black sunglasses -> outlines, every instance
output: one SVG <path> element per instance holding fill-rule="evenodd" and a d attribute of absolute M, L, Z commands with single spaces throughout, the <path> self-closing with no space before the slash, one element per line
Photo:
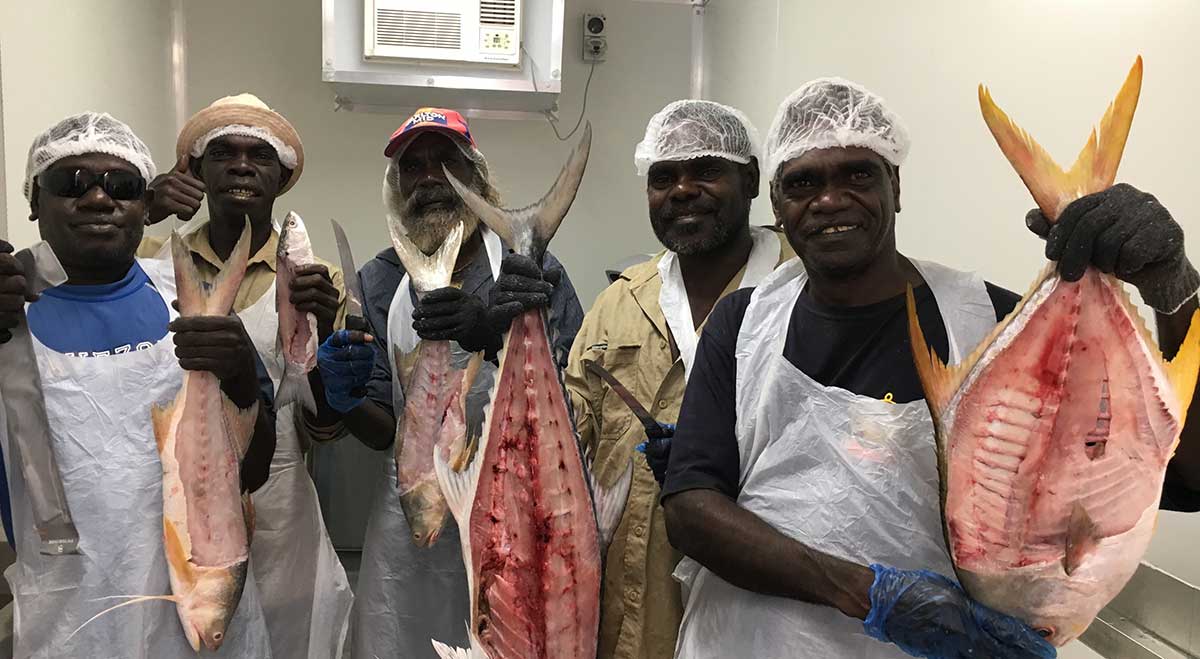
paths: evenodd
<path fill-rule="evenodd" d="M 95 186 L 100 186 L 111 199 L 117 201 L 130 201 L 142 198 L 146 188 L 146 180 L 138 174 L 122 170 L 112 170 L 97 174 L 83 168 L 61 168 L 48 171 L 38 176 L 38 185 L 57 197 L 80 198 Z"/>

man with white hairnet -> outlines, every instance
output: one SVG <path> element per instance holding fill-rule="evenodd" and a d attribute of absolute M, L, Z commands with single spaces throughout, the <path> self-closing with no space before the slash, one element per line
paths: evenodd
<path fill-rule="evenodd" d="M 405 394 L 395 376 L 394 349 L 409 353 L 418 339 L 451 341 L 452 361 L 463 365 L 471 353 L 483 352 L 487 360 L 466 397 L 466 419 L 470 436 L 481 435 L 484 409 L 487 404 L 504 331 L 525 304 L 549 305 L 549 327 L 560 366 L 565 366 L 566 355 L 584 314 L 563 266 L 548 252 L 542 265 L 548 276 L 527 286 L 509 272 L 518 257 L 465 206 L 444 175 L 444 168 L 491 202 L 500 202 L 486 162 L 462 114 L 446 108 L 420 108 L 391 135 L 383 152 L 388 161 L 382 188 L 389 221 L 427 255 L 437 250 L 453 227 L 464 224 L 463 237 L 450 286 L 417 296 L 394 248 L 385 249 L 359 270 L 367 321 L 376 329 L 374 367 L 352 378 L 325 381 L 330 397 L 346 414 L 346 426 L 363 442 L 379 451 L 380 470 L 365 536 L 353 617 L 353 659 L 404 657 L 437 659 L 430 638 L 465 647 L 470 609 L 467 582 L 457 525 L 448 520 L 429 546 L 417 546 L 401 505 L 393 443 L 397 427 L 396 414 L 403 413 Z M 489 310 L 489 301 L 502 300 L 516 306 Z"/>
<path fill-rule="evenodd" d="M 42 555 L 22 470 L 6 436 L 4 450 L 12 503 L 17 562 L 6 571 L 15 601 L 15 656 L 44 658 L 127 657 L 183 658 L 196 656 L 173 602 L 139 602 L 110 612 L 83 626 L 92 616 L 114 605 L 113 597 L 170 596 L 171 586 L 163 543 L 162 469 L 151 417 L 151 405 L 170 402 L 183 384 L 185 370 L 213 372 L 230 400 L 244 410 L 257 402 L 258 418 L 241 473 L 243 488 L 253 491 L 265 482 L 275 439 L 271 384 L 242 323 L 235 317 L 179 317 L 170 304 L 176 297 L 172 262 L 135 259 L 147 215 L 143 191 L 155 171 L 148 149 L 129 127 L 106 114 L 86 113 L 66 118 L 36 138 L 30 150 L 24 191 L 41 236 L 61 262 L 69 280 L 36 296 L 29 296 L 27 274 L 7 243 L 0 243 L 0 344 L 13 338 L 7 330 L 26 322 L 40 371 L 24 377 L 40 377 L 55 455 L 67 500 L 79 534 L 78 555 Z M 235 613 L 226 629 L 209 628 L 188 634 L 218 657 L 271 657 L 271 651 L 252 567 Z"/>
<path fill-rule="evenodd" d="M 900 167 L 909 148 L 908 134 L 880 98 L 860 86 L 841 79 L 818 79 L 803 86 L 780 106 L 767 140 L 766 156 L 773 210 L 799 258 L 780 267 L 754 290 L 731 294 L 715 308 L 702 336 L 682 407 L 662 495 L 671 542 L 687 556 L 677 572 L 690 588 L 676 653 L 680 657 L 957 657 L 1053 657 L 1056 651 L 1035 630 L 971 601 L 954 580 L 941 526 L 934 432 L 909 347 L 904 290 L 913 286 L 920 325 L 941 359 L 958 362 L 1012 310 L 1019 296 L 942 265 L 907 258 L 896 250 L 895 223 L 900 207 Z M 1123 185 L 1069 205 L 1046 243 L 1064 278 L 1078 279 L 1089 263 L 1132 282 L 1158 310 L 1168 355 L 1183 341 L 1178 322 L 1191 316 L 1200 279 L 1183 253 L 1180 228 L 1153 198 Z M 1190 455 L 1175 459 L 1163 499 L 1195 510 L 1198 460 Z"/>
<path fill-rule="evenodd" d="M 286 359 L 280 341 L 276 291 L 280 229 L 275 210 L 278 199 L 298 184 L 304 169 L 304 149 L 297 131 L 289 121 L 254 95 L 245 93 L 218 99 L 189 118 L 176 140 L 176 167 L 150 182 L 148 210 L 150 223 L 175 215 L 190 222 L 179 232 L 203 279 L 212 284 L 249 219 L 251 227 L 250 259 L 233 305 L 278 387 Z M 339 658 L 348 626 L 352 597 L 349 582 L 324 525 L 315 488 L 302 455 L 310 441 L 330 441 L 344 434 L 340 413 L 326 399 L 321 371 L 313 369 L 308 376 L 316 408 L 312 413 L 297 404 L 281 401 L 277 422 L 278 441 L 267 484 L 253 496 L 257 525 L 250 549 L 275 656 L 308 659 Z M 340 269 L 318 258 L 314 263 L 297 268 L 288 296 L 297 309 L 316 318 L 317 337 L 324 351 L 344 320 L 345 302 Z M 141 252 L 154 252 L 162 241 L 146 239 Z M 209 216 L 192 219 L 206 202 Z"/>
<path fill-rule="evenodd" d="M 684 100 L 671 103 L 652 117 L 634 155 L 638 173 L 645 177 L 650 224 L 665 249 L 648 262 L 629 267 L 598 298 L 576 338 L 565 375 L 582 443 L 593 457 L 591 467 L 601 483 L 614 482 L 633 458 L 634 474 L 627 504 L 605 561 L 599 658 L 655 659 L 673 656 L 682 607 L 679 584 L 670 577 L 681 555 L 669 545 L 658 495 L 670 442 L 669 431 L 677 417 L 687 376 L 692 366 L 699 331 L 717 300 L 737 289 L 753 286 L 794 253 L 779 232 L 749 225 L 750 205 L 759 192 L 758 134 L 739 110 L 708 101 Z M 607 370 L 654 415 L 663 430 L 652 437 L 610 385 L 589 369 L 590 362 Z M 633 457 L 644 450 L 645 460 Z"/>

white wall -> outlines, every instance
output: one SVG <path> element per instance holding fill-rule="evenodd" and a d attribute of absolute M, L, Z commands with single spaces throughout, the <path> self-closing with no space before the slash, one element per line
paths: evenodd
<path fill-rule="evenodd" d="M 360 263 L 388 245 L 379 189 L 386 160 L 381 154 L 388 137 L 406 116 L 333 111 L 333 92 L 320 79 L 320 3 L 315 0 L 300 3 L 289 0 L 187 2 L 188 97 L 192 112 L 221 96 L 246 90 L 257 94 L 295 124 L 305 145 L 306 167 L 299 185 L 279 202 L 278 212 L 294 209 L 308 220 L 318 254 L 335 255 L 328 218 L 337 218 L 346 228 Z M 609 60 L 598 65 L 590 89 L 588 114 L 595 134 L 588 172 L 571 214 L 550 248 L 567 265 L 586 307 L 605 284 L 603 268 L 621 257 L 650 248 L 654 239 L 646 214 L 643 182 L 635 175 L 631 155 L 650 115 L 667 102 L 687 95 L 690 30 L 687 7 L 616 0 L 567 1 L 564 56 L 564 92 L 560 102 L 564 135 L 575 123 L 588 70 L 580 57 L 582 13 L 602 10 L 609 20 Z M 505 121 L 472 119 L 471 128 L 509 205 L 526 205 L 544 194 L 565 160 L 571 145 L 559 143 L 546 121 Z"/>
<path fill-rule="evenodd" d="M 765 133 L 779 101 L 808 79 L 832 74 L 856 80 L 882 95 L 909 126 L 914 146 L 901 174 L 903 211 L 898 218 L 898 238 L 902 252 L 979 272 L 999 284 L 1023 293 L 1043 264 L 1041 245 L 1022 225 L 1032 199 L 998 149 L 979 114 L 976 86 L 986 82 L 998 103 L 1062 162 L 1071 162 L 1118 89 L 1137 53 L 1145 57 L 1145 76 L 1141 100 L 1119 178 L 1156 194 L 1184 226 L 1192 259 L 1200 258 L 1200 199 L 1194 195 L 1194 153 L 1200 138 L 1191 128 L 1200 93 L 1194 64 L 1200 60 L 1200 42 L 1194 38 L 1200 5 L 1184 0 L 1018 0 L 975 2 L 928 0 L 919 3 L 867 0 L 851 3 L 801 2 L 797 0 L 711 0 L 707 21 L 711 97 L 743 108 Z M 1200 567 L 1194 559 L 1194 539 L 1200 536 L 1200 515 L 1163 514 L 1148 560 L 1199 584 Z M 755 211 L 763 221 L 770 221 L 769 204 L 759 203 Z M 1088 656 L 1082 649 L 1069 648 L 1065 656 Z"/>
<path fill-rule="evenodd" d="M 169 91 L 168 22 L 169 3 L 158 0 L 105 0 L 101 3 L 88 3 L 32 2 L 0 2 L 0 54 L 4 140 L 5 187 L 9 237 L 19 248 L 38 240 L 37 226 L 28 221 L 29 208 L 22 192 L 28 149 L 34 137 L 67 115 L 89 110 L 104 111 L 129 124 L 149 146 L 159 164 L 172 162 L 174 139 Z"/>

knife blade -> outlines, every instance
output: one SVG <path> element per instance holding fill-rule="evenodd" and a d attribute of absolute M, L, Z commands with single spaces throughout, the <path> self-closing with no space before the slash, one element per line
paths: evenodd
<path fill-rule="evenodd" d="M 12 331 L 12 340 L 0 346 L 0 401 L 5 409 L 6 429 L 13 455 L 6 456 L 9 461 L 20 465 L 40 542 L 39 553 L 53 556 L 78 553 L 79 536 L 69 507 L 56 459 L 40 378 L 36 376 L 38 368 L 31 335 L 25 321 Z M 23 265 L 29 291 L 35 293 L 65 282 L 68 277 L 47 243 L 39 242 L 27 250 L 22 250 L 14 255 Z"/>
<path fill-rule="evenodd" d="M 364 298 L 355 262 L 348 239 L 343 228 L 335 219 L 331 219 L 341 265 L 346 295 L 346 308 L 345 325 L 346 329 L 354 331 L 361 331 L 374 334 L 374 330 L 365 317 L 363 310 Z M 350 392 L 352 396 L 361 397 L 366 395 L 365 388 L 358 387 Z"/>
<path fill-rule="evenodd" d="M 585 368 L 605 381 L 618 396 L 629 408 L 644 428 L 648 438 L 655 439 L 667 438 L 671 436 L 671 432 L 655 419 L 651 413 L 645 409 L 631 392 L 607 370 L 594 361 L 589 360 L 584 362 Z"/>

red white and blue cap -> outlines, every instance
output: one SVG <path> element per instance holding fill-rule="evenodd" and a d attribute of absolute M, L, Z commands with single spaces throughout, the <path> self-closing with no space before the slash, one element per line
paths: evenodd
<path fill-rule="evenodd" d="M 392 134 L 383 154 L 390 158 L 396 155 L 418 135 L 425 132 L 434 131 L 446 134 L 462 147 L 467 155 L 472 156 L 479 151 L 465 119 L 458 111 L 441 108 L 426 107 L 417 110 L 405 123 Z"/>

